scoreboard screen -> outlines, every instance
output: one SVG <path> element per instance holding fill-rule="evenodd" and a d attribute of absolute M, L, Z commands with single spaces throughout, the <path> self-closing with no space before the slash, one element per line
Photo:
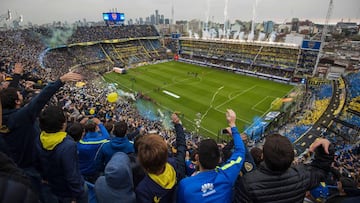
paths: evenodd
<path fill-rule="evenodd" d="M 103 13 L 103 20 L 106 21 L 117 22 L 121 22 L 125 21 L 125 14 L 123 13 L 118 13 L 111 12 L 107 13 Z"/>
<path fill-rule="evenodd" d="M 304 49 L 308 49 L 316 51 L 319 51 L 320 50 L 321 42 L 322 41 L 307 40 L 303 40 L 301 48 Z"/>

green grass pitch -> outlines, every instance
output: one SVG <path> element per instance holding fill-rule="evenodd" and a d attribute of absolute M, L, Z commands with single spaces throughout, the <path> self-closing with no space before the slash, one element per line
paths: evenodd
<path fill-rule="evenodd" d="M 225 115 L 226 109 L 233 109 L 237 115 L 237 125 L 240 131 L 243 131 L 245 127 L 251 125 L 254 117 L 258 116 L 262 116 L 270 110 L 271 102 L 278 97 L 282 97 L 288 94 L 292 90 L 293 86 L 262 79 L 231 73 L 226 71 L 213 68 L 209 68 L 178 62 L 169 62 L 152 65 L 148 65 L 131 69 L 125 74 L 109 73 L 104 76 L 105 80 L 112 83 L 118 83 L 119 87 L 125 91 L 140 91 L 157 102 L 162 109 L 181 112 L 184 116 L 182 121 L 187 130 L 193 131 L 196 125 L 195 122 L 200 116 L 201 121 L 199 131 L 202 136 L 215 138 L 221 129 L 227 126 Z"/>

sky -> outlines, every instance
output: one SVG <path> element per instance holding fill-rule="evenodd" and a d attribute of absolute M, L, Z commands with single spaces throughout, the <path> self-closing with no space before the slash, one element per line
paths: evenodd
<path fill-rule="evenodd" d="M 209 19 L 218 22 L 224 22 L 225 16 L 233 22 L 236 19 L 244 21 L 250 21 L 253 16 L 253 9 L 256 1 L 255 12 L 255 21 L 260 22 L 267 20 L 271 20 L 280 23 L 291 20 L 294 16 L 302 20 L 308 19 L 318 23 L 324 23 L 329 4 L 329 0 L 0 0 L 0 15 L 4 16 L 10 8 L 13 17 L 23 16 L 24 23 L 30 22 L 38 24 L 50 23 L 54 21 L 66 21 L 70 23 L 86 18 L 89 21 L 101 21 L 102 17 L 101 13 L 110 11 L 113 8 L 117 8 L 117 12 L 124 12 L 127 19 L 131 18 L 134 19 L 140 17 L 144 18 L 153 14 L 157 8 L 160 14 L 164 14 L 166 18 L 171 18 L 171 12 L 172 4 L 174 4 L 174 16 L 175 20 L 188 20 L 197 19 L 204 20 Z M 334 0 L 334 6 L 330 21 L 330 23 L 336 23 L 342 19 L 346 22 L 350 21 L 360 23 L 360 0 Z M 224 9 L 227 1 L 227 10 Z"/>

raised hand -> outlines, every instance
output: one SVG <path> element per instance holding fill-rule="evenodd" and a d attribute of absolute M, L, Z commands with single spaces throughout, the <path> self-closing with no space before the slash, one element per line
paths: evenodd
<path fill-rule="evenodd" d="M 82 80 L 83 78 L 83 76 L 77 73 L 71 72 L 69 72 L 60 77 L 61 82 L 78 81 Z"/>
<path fill-rule="evenodd" d="M 236 125 L 236 113 L 231 109 L 227 109 L 226 115 L 226 119 L 230 127 L 235 127 Z"/>

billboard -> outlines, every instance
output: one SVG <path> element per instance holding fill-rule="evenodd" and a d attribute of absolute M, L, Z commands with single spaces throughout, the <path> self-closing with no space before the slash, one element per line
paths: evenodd
<path fill-rule="evenodd" d="M 316 51 L 319 51 L 320 50 L 321 42 L 322 41 L 307 40 L 303 40 L 301 48 L 304 49 L 308 49 Z"/>

